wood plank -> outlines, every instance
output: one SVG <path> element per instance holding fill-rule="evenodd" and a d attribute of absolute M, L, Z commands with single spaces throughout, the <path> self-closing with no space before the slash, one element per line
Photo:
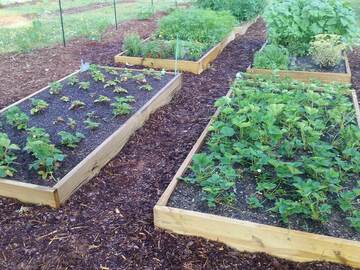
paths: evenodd
<path fill-rule="evenodd" d="M 196 236 L 224 243 L 240 251 L 259 252 L 263 252 L 283 258 L 301 262 L 308 261 L 316 261 L 323 260 L 332 262 L 345 264 L 354 267 L 360 267 L 360 242 L 336 238 L 271 226 L 207 214 L 157 205 L 154 209 L 154 218 L 155 226 L 180 234 Z"/>
<path fill-rule="evenodd" d="M 354 90 L 350 91 L 352 92 L 352 98 L 355 110 L 356 118 L 359 128 L 360 126 L 360 109 L 358 100 L 356 91 Z"/>
<path fill-rule="evenodd" d="M 26 183 L 21 182 L 13 180 L 1 179 L 0 177 L 0 196 L 16 199 L 22 202 L 29 203 L 48 205 L 55 208 L 58 207 L 55 196 L 56 196 L 55 191 L 53 188 Z"/>
<path fill-rule="evenodd" d="M 171 231 L 176 233 L 201 237 L 212 240 L 221 242 L 241 251 L 258 252 L 264 252 L 276 256 L 296 261 L 311 261 L 324 260 L 332 262 L 345 264 L 354 267 L 360 267 L 360 242 L 321 235 L 256 223 L 235 219 L 176 208 L 166 206 L 170 197 L 174 191 L 178 183 L 178 178 L 184 175 L 192 160 L 193 155 L 200 150 L 208 134 L 208 130 L 210 126 L 219 113 L 218 109 L 182 164 L 167 188 L 158 201 L 154 209 L 154 223 L 156 227 Z M 352 96 L 356 112 L 359 108 L 355 91 L 352 91 Z M 231 91 L 228 91 L 227 97 L 231 95 Z"/>
<path fill-rule="evenodd" d="M 128 140 L 135 131 L 140 128 L 153 112 L 165 104 L 169 103 L 175 93 L 181 88 L 182 80 L 182 75 L 178 74 L 161 90 L 150 100 L 129 119 L 115 132 L 99 146 L 54 186 L 58 193 L 59 199 L 61 204 L 65 202 L 77 189 L 97 174 L 98 174 L 102 167 L 108 163 L 111 159 L 117 155 Z"/>

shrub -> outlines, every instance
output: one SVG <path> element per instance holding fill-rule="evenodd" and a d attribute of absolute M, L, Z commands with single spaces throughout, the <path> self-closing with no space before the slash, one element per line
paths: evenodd
<path fill-rule="evenodd" d="M 213 10 L 229 10 L 240 22 L 249 20 L 254 18 L 263 12 L 266 2 L 265 0 L 197 0 L 197 5 L 202 8 L 209 8 Z"/>
<path fill-rule="evenodd" d="M 173 54 L 173 49 L 170 44 L 169 42 L 162 40 L 152 40 L 145 43 L 142 49 L 142 54 L 144 57 L 153 58 L 162 58 L 162 59 L 171 57 Z"/>
<path fill-rule="evenodd" d="M 310 50 L 309 52 L 314 62 L 318 65 L 322 67 L 333 67 L 339 64 L 343 58 L 342 53 L 345 47 L 341 41 L 341 37 L 337 35 L 323 34 L 315 36 L 314 40 L 310 43 Z"/>
<path fill-rule="evenodd" d="M 209 44 L 215 44 L 225 37 L 232 29 L 235 23 L 235 17 L 224 11 L 220 12 L 198 9 L 193 8 L 193 9 L 180 10 L 180 9 L 173 12 L 160 20 L 157 34 L 161 38 L 168 40 L 174 40 L 178 39 L 188 41 L 196 41 Z"/>
<path fill-rule="evenodd" d="M 274 45 L 267 45 L 263 50 L 256 53 L 254 58 L 254 62 L 253 66 L 256 68 L 275 69 L 288 69 L 289 57 L 288 49 Z"/>
<path fill-rule="evenodd" d="M 135 33 L 129 33 L 131 34 L 127 34 L 124 38 L 122 48 L 123 51 L 127 51 L 127 55 L 130 56 L 140 56 L 142 51 L 142 43 L 141 39 L 139 35 Z"/>
<path fill-rule="evenodd" d="M 338 34 L 348 41 L 355 38 L 356 28 L 356 20 L 354 14 L 350 5 L 341 0 L 284 0 L 280 1 L 273 1 L 270 7 L 266 9 L 264 16 L 268 29 L 268 36 L 271 43 L 276 43 L 289 49 L 289 53 L 297 55 L 305 55 L 308 51 L 310 41 L 318 34 L 326 33 L 327 34 Z"/>

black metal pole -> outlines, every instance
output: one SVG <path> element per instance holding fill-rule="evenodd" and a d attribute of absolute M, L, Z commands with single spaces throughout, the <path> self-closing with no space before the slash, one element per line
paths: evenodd
<path fill-rule="evenodd" d="M 151 5 L 153 16 L 155 12 L 154 7 L 154 2 L 155 1 L 151 0 Z"/>
<path fill-rule="evenodd" d="M 60 16 L 61 23 L 62 33 L 63 42 L 63 46 L 66 47 L 65 33 L 64 28 L 63 18 L 63 14 L 61 0 L 59 0 L 59 4 Z"/>
<path fill-rule="evenodd" d="M 117 30 L 118 28 L 117 13 L 116 6 L 116 0 L 113 0 L 114 14 L 115 20 L 115 24 Z"/>

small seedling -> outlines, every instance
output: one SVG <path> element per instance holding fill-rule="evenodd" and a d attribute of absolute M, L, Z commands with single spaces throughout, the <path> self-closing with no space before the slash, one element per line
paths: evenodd
<path fill-rule="evenodd" d="M 10 176 L 11 178 L 16 171 L 12 166 L 12 165 L 16 159 L 16 155 L 12 152 L 20 149 L 16 144 L 12 144 L 7 134 L 5 133 L 0 133 L 0 177 L 5 177 Z"/>
<path fill-rule="evenodd" d="M 140 89 L 150 92 L 154 89 L 153 88 L 150 84 L 147 84 L 140 86 L 139 90 Z"/>
<path fill-rule="evenodd" d="M 70 118 L 66 119 L 69 120 L 67 122 L 67 126 L 72 129 L 75 129 L 76 128 L 76 124 L 77 124 L 76 120 L 75 120 L 72 118 Z"/>
<path fill-rule="evenodd" d="M 115 93 L 119 94 L 123 93 L 127 94 L 129 92 L 127 90 L 123 88 L 118 86 L 119 87 L 115 87 L 115 90 L 114 88 L 113 93 Z"/>
<path fill-rule="evenodd" d="M 112 68 L 106 67 L 104 68 L 107 73 L 111 75 L 117 76 L 118 75 L 118 71 Z"/>
<path fill-rule="evenodd" d="M 86 119 L 84 122 L 86 130 L 87 129 L 93 130 L 97 129 L 100 125 L 100 123 L 94 121 L 90 118 Z"/>
<path fill-rule="evenodd" d="M 162 76 L 166 73 L 165 70 L 159 71 L 157 71 L 153 69 L 144 69 L 143 72 L 144 75 L 152 77 L 157 80 L 161 80 Z"/>
<path fill-rule="evenodd" d="M 90 82 L 84 81 L 85 82 L 80 82 L 79 85 L 79 89 L 86 91 L 90 88 Z"/>
<path fill-rule="evenodd" d="M 79 84 L 79 80 L 77 76 L 75 75 L 71 77 L 68 79 L 68 85 L 73 86 L 77 84 L 78 82 Z"/>
<path fill-rule="evenodd" d="M 62 96 L 60 99 L 61 101 L 66 102 L 66 103 L 70 101 L 70 98 L 67 96 Z"/>
<path fill-rule="evenodd" d="M 130 96 L 126 96 L 128 97 L 117 97 L 115 98 L 116 102 L 112 103 L 111 106 L 114 107 L 113 112 L 112 110 L 113 115 L 118 116 L 122 115 L 126 115 L 130 113 L 132 109 L 131 105 L 128 103 L 136 101 L 135 100 L 134 97 Z"/>
<path fill-rule="evenodd" d="M 53 82 L 49 84 L 50 90 L 49 88 L 49 93 L 52 95 L 57 95 L 61 92 L 62 86 L 60 82 L 56 81 L 57 82 Z"/>
<path fill-rule="evenodd" d="M 104 88 L 115 86 L 117 85 L 117 82 L 114 80 L 109 80 L 104 84 Z"/>
<path fill-rule="evenodd" d="M 92 65 L 91 64 L 89 71 L 90 69 L 90 71 L 92 78 L 94 81 L 105 82 L 105 76 L 101 73 L 102 72 L 98 70 L 96 66 Z"/>
<path fill-rule="evenodd" d="M 71 107 L 70 105 L 69 110 L 73 110 L 84 107 L 86 104 L 83 102 L 79 100 L 74 100 L 73 102 L 72 100 Z"/>
<path fill-rule="evenodd" d="M 136 81 L 137 83 L 142 84 L 146 84 L 147 82 L 147 81 L 144 74 L 140 73 L 139 74 L 132 76 L 132 79 Z"/>
<path fill-rule="evenodd" d="M 63 123 L 66 121 L 61 117 L 60 116 L 56 118 L 53 122 L 54 125 L 58 123 Z"/>
<path fill-rule="evenodd" d="M 33 115 L 43 111 L 48 108 L 49 104 L 45 101 L 41 99 L 31 99 L 32 105 L 32 107 L 30 111 L 30 114 Z"/>
<path fill-rule="evenodd" d="M 95 101 L 94 99 L 94 103 L 108 103 L 112 100 L 108 97 L 103 95 L 100 95 Z"/>
<path fill-rule="evenodd" d="M 85 138 L 85 137 L 82 133 L 78 132 L 77 132 L 74 134 L 64 131 L 62 131 L 57 134 L 61 137 L 61 144 L 69 148 L 75 149 L 81 140 Z"/>
<path fill-rule="evenodd" d="M 20 108 L 16 106 L 12 106 L 14 107 L 9 108 L 4 114 L 6 121 L 6 123 L 12 126 L 17 128 L 19 130 L 23 130 L 27 128 L 28 120 L 29 122 L 29 117 L 23 112 L 22 112 Z"/>

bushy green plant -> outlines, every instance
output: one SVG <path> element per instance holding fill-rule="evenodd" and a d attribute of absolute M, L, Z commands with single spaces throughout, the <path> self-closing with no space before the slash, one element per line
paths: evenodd
<path fill-rule="evenodd" d="M 211 207 L 219 203 L 231 203 L 235 197 L 236 182 L 242 183 L 243 179 L 252 179 L 253 194 L 248 194 L 247 201 L 251 209 L 264 207 L 278 214 L 283 222 L 288 223 L 290 219 L 296 217 L 325 223 L 334 210 L 342 211 L 353 228 L 359 231 L 359 222 L 358 201 L 360 197 L 360 181 L 356 185 L 354 175 L 360 174 L 360 129 L 357 125 L 355 114 L 347 86 L 338 84 L 325 85 L 318 83 L 307 84 L 275 77 L 256 77 L 244 74 L 242 80 L 238 79 L 232 87 L 233 95 L 219 99 L 215 105 L 220 108 L 220 113 L 210 127 L 204 150 L 193 157 L 191 168 L 184 180 L 201 188 L 204 198 Z"/>
<path fill-rule="evenodd" d="M 129 103 L 135 102 L 135 100 L 133 96 L 129 96 L 125 97 L 117 97 L 115 98 L 115 102 L 110 105 L 113 107 L 113 111 L 112 112 L 114 116 L 117 116 L 126 115 L 130 113 L 132 109 L 132 107 Z"/>
<path fill-rule="evenodd" d="M 61 131 L 57 134 L 60 136 L 61 140 L 61 144 L 69 148 L 75 149 L 77 146 L 81 141 L 81 140 L 85 138 L 85 137 L 82 133 L 78 132 L 77 132 L 73 134 L 69 132 L 63 131 Z"/>
<path fill-rule="evenodd" d="M 31 100 L 32 106 L 30 113 L 31 115 L 38 114 L 38 113 L 43 111 L 48 108 L 49 104 L 45 101 L 41 99 L 36 99 L 32 98 Z"/>
<path fill-rule="evenodd" d="M 49 84 L 49 86 L 50 90 L 49 88 L 49 93 L 52 95 L 57 95 L 61 92 L 62 88 L 62 86 L 60 82 L 56 81 Z"/>
<path fill-rule="evenodd" d="M 262 13 L 266 4 L 266 0 L 197 0 L 196 4 L 202 8 L 209 8 L 213 10 L 229 10 L 240 22 L 249 20 L 254 18 Z"/>
<path fill-rule="evenodd" d="M 21 130 L 26 129 L 29 121 L 29 117 L 23 112 L 22 112 L 20 108 L 16 106 L 13 106 L 6 111 L 5 111 L 4 115 L 7 123 L 12 126 L 18 128 L 16 129 Z"/>
<path fill-rule="evenodd" d="M 298 55 L 305 55 L 308 51 L 310 42 L 317 34 L 337 34 L 347 41 L 351 40 L 355 37 L 356 29 L 356 20 L 351 7 L 346 1 L 340 0 L 284 0 L 280 1 L 272 1 L 272 3 L 265 11 L 264 16 L 268 30 L 268 37 L 271 43 L 275 43 L 283 46 L 287 48 L 291 54 Z"/>
<path fill-rule="evenodd" d="M 255 53 L 253 66 L 256 68 L 275 69 L 280 69 L 284 70 L 288 69 L 289 59 L 289 54 L 287 49 L 276 45 L 267 45 L 260 51 Z"/>
<path fill-rule="evenodd" d="M 173 49 L 170 43 L 166 41 L 157 39 L 155 40 L 151 40 L 143 44 L 142 53 L 143 56 L 149 58 L 159 58 L 164 59 L 169 58 L 174 55 L 173 53 Z"/>
<path fill-rule="evenodd" d="M 13 175 L 15 171 L 16 173 L 16 171 L 12 166 L 12 165 L 16 159 L 16 155 L 13 152 L 20 149 L 19 148 L 16 144 L 12 144 L 7 134 L 5 133 L 0 133 L 0 177 L 14 176 Z"/>
<path fill-rule="evenodd" d="M 142 43 L 141 39 L 139 35 L 135 33 L 125 35 L 123 42 L 122 49 L 124 51 L 126 51 L 127 56 L 140 56 L 142 53 Z"/>
<path fill-rule="evenodd" d="M 314 40 L 310 43 L 310 48 L 309 53 L 313 61 L 318 65 L 322 67 L 333 67 L 339 64 L 343 58 L 343 51 L 345 48 L 344 44 L 341 41 L 341 37 L 337 35 L 325 34 L 321 34 L 316 36 L 315 36 Z"/>
<path fill-rule="evenodd" d="M 160 20 L 157 35 L 161 38 L 168 40 L 174 40 L 178 39 L 186 41 L 195 41 L 208 44 L 215 44 L 224 38 L 232 29 L 235 23 L 235 18 L 227 12 L 224 11 L 218 12 L 210 10 L 197 9 L 193 8 L 191 9 L 182 9 L 176 10 L 169 15 Z"/>

